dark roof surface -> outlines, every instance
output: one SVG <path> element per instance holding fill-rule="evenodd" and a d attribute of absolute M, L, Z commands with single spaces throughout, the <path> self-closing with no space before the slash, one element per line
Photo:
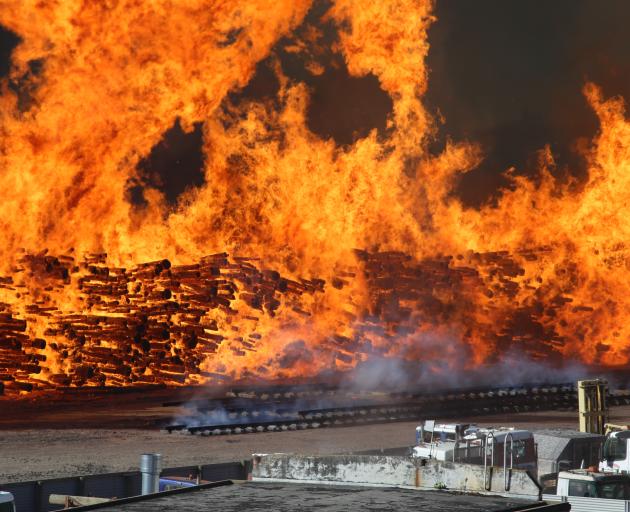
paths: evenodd
<path fill-rule="evenodd" d="M 297 511 L 301 512 L 318 511 L 326 512 L 355 510 L 372 511 L 399 511 L 448 512 L 453 511 L 482 512 L 496 512 L 527 503 L 521 500 L 505 498 L 455 494 L 443 492 L 391 488 L 327 485 L 249 482 L 247 483 L 215 488 L 132 503 L 102 508 L 101 510 L 111 512 L 164 512 L 168 511 L 191 512 L 214 510 L 241 512 L 270 511 Z"/>
<path fill-rule="evenodd" d="M 582 432 L 575 430 L 571 430 L 559 428 L 549 428 L 547 429 L 533 430 L 534 437 L 539 436 L 547 436 L 561 438 L 566 439 L 603 438 L 601 434 Z"/>
<path fill-rule="evenodd" d="M 573 440 L 598 440 L 604 437 L 598 434 L 587 433 L 562 429 L 546 429 L 533 432 L 535 441 L 538 446 L 538 456 L 539 460 L 550 460 L 555 461 L 559 459 L 564 451 Z"/>

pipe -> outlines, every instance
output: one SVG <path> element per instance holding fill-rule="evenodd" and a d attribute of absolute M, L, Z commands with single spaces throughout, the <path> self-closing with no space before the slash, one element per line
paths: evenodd
<path fill-rule="evenodd" d="M 154 453 L 156 454 L 142 454 L 140 461 L 140 471 L 142 475 L 142 495 L 155 493 L 159 491 L 159 476 L 162 469 L 162 465 L 161 454 Z"/>

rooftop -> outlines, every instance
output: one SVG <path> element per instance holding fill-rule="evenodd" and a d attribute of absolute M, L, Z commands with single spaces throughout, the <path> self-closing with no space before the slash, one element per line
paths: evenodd
<path fill-rule="evenodd" d="M 215 510 L 241 512 L 246 509 L 250 512 L 275 510 L 324 511 L 328 512 L 354 510 L 395 511 L 452 512 L 498 512 L 531 502 L 508 498 L 456 494 L 443 491 L 424 491 L 394 488 L 282 483 L 265 483 L 249 482 L 244 484 L 233 485 L 162 497 L 126 504 L 106 506 L 99 510 L 114 512 L 163 512 L 175 510 L 182 512 L 197 512 L 201 510 Z"/>
<path fill-rule="evenodd" d="M 584 432 L 562 428 L 547 428 L 545 429 L 537 429 L 533 431 L 534 437 L 546 436 L 567 439 L 575 439 L 598 438 L 604 437 L 600 434 Z"/>

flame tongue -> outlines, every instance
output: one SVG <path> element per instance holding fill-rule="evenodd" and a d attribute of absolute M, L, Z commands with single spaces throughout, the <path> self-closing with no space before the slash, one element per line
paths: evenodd
<path fill-rule="evenodd" d="M 328 369 L 345 369 L 376 355 L 422 361 L 465 359 L 463 366 L 491 361 L 504 350 L 521 350 L 536 358 L 578 358 L 589 363 L 615 365 L 628 363 L 628 202 L 630 131 L 621 99 L 604 100 L 595 85 L 585 86 L 585 96 L 600 119 L 601 130 L 586 155 L 590 177 L 584 184 L 561 185 L 553 177 L 555 164 L 549 148 L 541 148 L 539 184 L 517 176 L 496 204 L 468 210 L 452 193 L 458 174 L 476 167 L 483 156 L 475 144 L 450 142 L 439 156 L 426 150 L 435 127 L 420 101 L 427 87 L 427 30 L 433 20 L 430 1 L 398 0 L 386 3 L 338 0 L 324 6 L 307 2 L 190 2 L 178 8 L 171 2 L 118 1 L 91 3 L 0 0 L 0 22 L 23 39 L 13 53 L 11 75 L 0 86 L 0 185 L 3 191 L 2 248 L 0 378 L 17 391 L 39 386 L 195 382 L 215 378 L 311 376 Z M 326 75 L 327 66 L 377 80 L 392 106 L 384 127 L 342 146 L 313 132 L 308 113 L 316 95 L 312 84 Z M 204 184 L 186 191 L 173 207 L 156 184 L 145 183 L 142 205 L 129 201 L 128 184 L 143 181 L 138 164 L 177 121 L 184 131 L 203 125 Z M 264 61 L 278 85 L 271 93 L 237 99 Z M 303 73 L 290 73 L 288 57 L 303 63 Z"/>

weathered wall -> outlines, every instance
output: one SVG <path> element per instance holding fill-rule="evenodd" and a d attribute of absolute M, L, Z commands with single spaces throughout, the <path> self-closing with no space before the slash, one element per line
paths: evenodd
<path fill-rule="evenodd" d="M 509 489 L 505 489 L 505 472 L 500 468 L 489 468 L 485 474 L 490 484 L 488 490 L 483 466 L 435 461 L 423 461 L 409 457 L 374 455 L 348 455 L 314 456 L 283 454 L 253 455 L 252 479 L 257 480 L 275 480 L 321 482 L 412 487 L 427 489 L 443 488 L 456 491 L 485 492 L 504 495 L 528 497 L 539 499 L 540 487 L 526 471 L 512 469 L 509 480 Z"/>

